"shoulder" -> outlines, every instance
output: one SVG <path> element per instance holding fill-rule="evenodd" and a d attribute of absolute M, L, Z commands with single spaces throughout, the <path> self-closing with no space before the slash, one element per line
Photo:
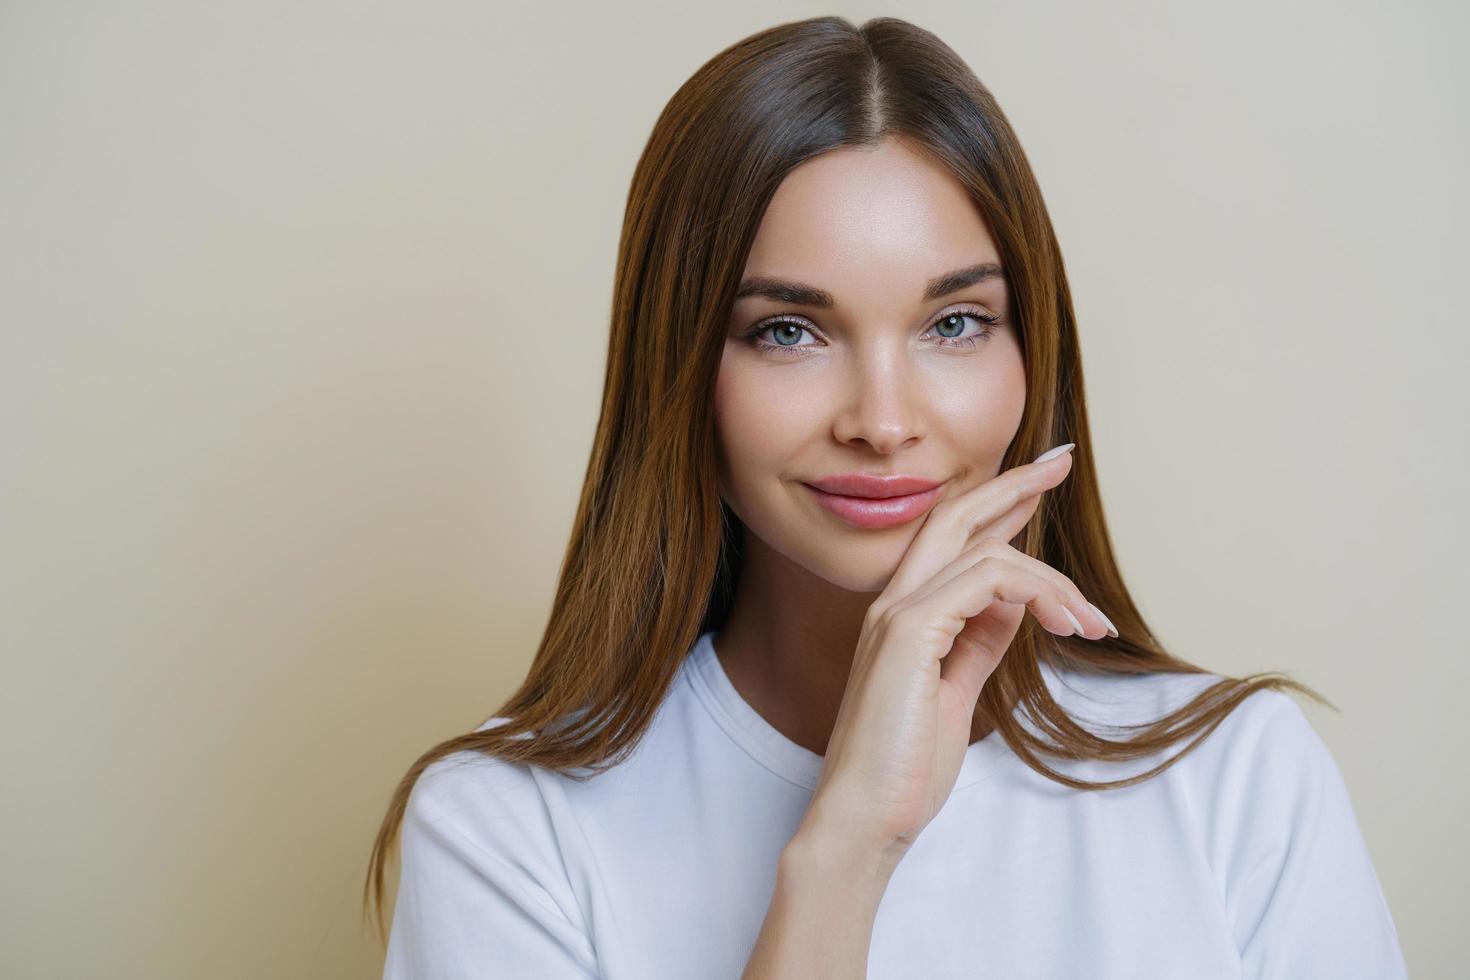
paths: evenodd
<path fill-rule="evenodd" d="M 1153 722 L 1187 705 L 1228 678 L 1212 672 L 1125 674 L 1102 674 L 1045 671 L 1054 698 L 1079 722 L 1097 730 L 1124 730 Z M 1309 744 L 1317 737 L 1295 698 L 1274 688 L 1262 688 L 1251 692 L 1228 712 L 1208 739 L 1216 742 L 1256 738 L 1262 729 L 1270 727 L 1276 736 L 1290 738 L 1294 744 Z"/>
<path fill-rule="evenodd" d="M 423 827 L 447 825 L 479 845 L 491 850 L 497 849 L 507 834 L 523 835 L 538 823 L 538 814 L 544 817 L 545 805 L 540 782 L 544 777 L 528 764 L 463 749 L 444 756 L 426 766 L 412 787 L 407 804 L 405 819 Z M 493 717 L 475 730 L 482 731 L 502 721 Z"/>
<path fill-rule="evenodd" d="M 1245 697 L 1183 757 L 1156 777 L 1171 799 L 1178 801 L 1191 833 L 1214 874 L 1247 975 L 1404 977 L 1405 971 L 1395 929 L 1338 763 L 1297 699 L 1285 691 L 1261 687 Z M 1154 694 L 1159 703 L 1174 704 L 1192 690 L 1209 687 L 1207 680 L 1176 682 L 1171 693 Z M 1193 732 L 1168 752 L 1176 753 L 1200 734 Z M 1147 794 L 1148 781 L 1131 788 Z"/>
<path fill-rule="evenodd" d="M 570 916 L 576 905 L 567 871 L 566 848 L 578 841 L 578 833 L 564 803 L 557 774 L 529 764 L 464 749 L 435 760 L 422 771 L 409 793 L 402 828 L 404 850 L 446 857 L 460 867 L 473 869 L 482 880 L 513 883 L 517 888 L 536 891 L 542 903 L 551 903 Z M 496 717 L 478 727 L 478 731 L 500 722 Z"/>
<path fill-rule="evenodd" d="M 1216 811 L 1284 804 L 1300 799 L 1337 774 L 1336 765 L 1328 749 L 1297 700 L 1286 692 L 1272 688 L 1257 688 L 1232 707 L 1207 734 L 1186 736 L 1171 752 L 1178 751 L 1197 738 L 1201 740 L 1179 764 L 1184 773 L 1194 775 L 1199 793 L 1209 795 L 1212 808 Z M 1173 682 L 1173 691 L 1164 698 L 1172 711 L 1225 678 L 1212 674 Z"/>
<path fill-rule="evenodd" d="M 1238 806 L 1245 800 L 1267 794 L 1278 803 L 1337 775 L 1335 761 L 1297 700 L 1285 691 L 1260 687 L 1238 702 L 1207 731 L 1193 731 L 1160 752 L 1125 766 L 1128 775 L 1142 772 L 1179 753 L 1184 755 L 1161 775 L 1169 781 L 1185 781 L 1190 795 L 1211 809 Z M 1047 674 L 1054 698 L 1076 722 L 1101 737 L 1122 741 L 1195 700 L 1228 678 L 1212 672 L 1110 675 L 1069 672 Z M 1118 774 L 1097 770 L 1100 778 L 1118 778 Z"/>
<path fill-rule="evenodd" d="M 1250 866 L 1279 855 L 1293 840 L 1328 818 L 1338 819 L 1351 809 L 1337 762 L 1293 695 L 1274 688 L 1257 688 L 1238 702 L 1210 728 L 1186 733 L 1168 747 L 1116 770 L 1097 769 L 1097 776 L 1110 779 L 1142 773 L 1177 755 L 1179 759 L 1154 778 L 1174 786 L 1193 814 L 1199 836 L 1217 860 Z M 1116 678 L 1085 677 L 1078 683 L 1071 675 L 1066 707 L 1079 723 L 1105 737 L 1123 741 L 1137 732 L 1131 726 L 1151 723 L 1187 705 L 1226 678 L 1214 673 L 1153 674 Z"/>
<path fill-rule="evenodd" d="M 515 976 L 594 976 L 597 965 L 586 917 L 584 883 L 570 876 L 564 845 L 578 838 L 556 801 L 551 775 L 527 764 L 466 750 L 443 756 L 426 766 L 411 787 L 402 819 L 400 888 L 385 976 L 460 976 L 494 962 Z"/>
<path fill-rule="evenodd" d="M 1208 776 L 1208 783 L 1200 788 L 1222 829 L 1240 843 L 1272 852 L 1284 847 L 1293 836 L 1301 834 L 1324 818 L 1324 809 L 1350 810 L 1350 803 L 1337 762 L 1295 698 L 1277 689 L 1260 689 L 1247 696 L 1221 724 L 1195 768 Z"/>

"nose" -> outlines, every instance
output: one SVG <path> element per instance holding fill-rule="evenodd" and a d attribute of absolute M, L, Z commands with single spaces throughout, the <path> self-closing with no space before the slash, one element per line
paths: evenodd
<path fill-rule="evenodd" d="M 926 416 L 923 405 L 922 386 L 906 356 L 895 354 L 891 356 L 872 356 L 854 364 L 843 384 L 841 400 L 833 420 L 833 435 L 839 442 L 860 447 L 864 444 L 875 453 L 889 455 L 923 437 Z"/>

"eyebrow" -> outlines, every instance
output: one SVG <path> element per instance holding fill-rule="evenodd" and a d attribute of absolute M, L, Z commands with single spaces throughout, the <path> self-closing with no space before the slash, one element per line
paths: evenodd
<path fill-rule="evenodd" d="M 835 307 L 835 300 L 829 292 L 804 283 L 772 277 L 753 277 L 742 282 L 735 296 L 736 300 L 751 296 L 761 296 L 780 302 L 826 309 Z M 920 300 L 929 302 L 973 285 L 992 279 L 1006 279 L 1004 269 L 999 263 L 985 262 L 959 268 L 929 279 Z"/>

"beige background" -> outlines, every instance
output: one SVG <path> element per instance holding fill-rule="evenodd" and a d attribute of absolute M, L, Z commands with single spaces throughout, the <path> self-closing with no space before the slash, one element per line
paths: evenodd
<path fill-rule="evenodd" d="M 376 977 L 382 957 L 356 915 L 369 846 L 394 782 L 423 749 L 486 718 L 523 672 L 547 610 L 599 404 L 615 243 L 632 166 L 663 103 L 702 61 L 748 32 L 800 16 L 899 14 L 939 33 L 973 65 L 1009 114 L 1040 177 L 1067 259 L 1082 326 L 1091 414 L 1112 534 L 1143 610 L 1174 651 L 1220 672 L 1285 669 L 1338 702 L 1344 715 L 1305 705 L 1343 769 L 1415 977 L 1449 977 L 1464 968 L 1470 888 L 1465 846 L 1466 498 L 1467 235 L 1467 7 L 1445 3 L 941 3 L 906 6 L 742 4 L 252 3 L 0 4 L 0 620 L 4 787 L 0 975 L 19 978 Z"/>

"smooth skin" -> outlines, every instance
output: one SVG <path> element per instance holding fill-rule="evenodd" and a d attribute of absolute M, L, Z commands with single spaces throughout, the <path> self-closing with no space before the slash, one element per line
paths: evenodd
<path fill-rule="evenodd" d="M 1050 633 L 1098 639 L 1109 632 L 1099 619 L 1079 632 L 1073 626 L 1091 613 L 1087 600 L 1067 576 L 1008 545 L 1037 508 L 1041 492 L 1059 483 L 1071 469 L 1070 451 L 1052 460 L 1019 467 L 932 510 L 889 586 L 869 610 L 809 815 L 842 841 L 852 841 L 880 853 L 903 853 L 945 803 L 956 781 L 969 741 L 971 720 L 981 689 L 1013 641 L 1027 608 Z"/>
<path fill-rule="evenodd" d="M 831 151 L 799 165 L 781 182 L 758 227 L 741 282 L 773 278 L 807 284 L 831 294 L 831 309 L 747 294 L 734 302 L 714 392 L 719 493 L 745 526 L 744 556 L 730 615 L 715 638 L 716 654 L 734 686 L 754 709 L 794 743 L 824 756 L 846 686 L 863 621 L 915 538 L 920 522 L 879 530 L 854 527 L 822 508 L 805 483 L 842 472 L 901 473 L 946 482 L 940 500 L 950 499 L 996 476 L 1022 420 L 1027 395 L 1025 361 L 1003 273 L 933 299 L 922 299 L 927 282 L 954 269 L 1001 262 L 994 240 L 967 192 L 950 174 L 895 140 L 877 147 Z M 979 316 L 1000 317 L 992 327 Z"/>
<path fill-rule="evenodd" d="M 912 843 L 943 806 L 955 784 L 969 740 L 970 722 L 980 691 L 1014 638 L 1027 608 L 1052 633 L 1098 639 L 1110 631 L 1069 577 L 1007 544 L 1034 514 L 1042 494 L 1070 473 L 1071 453 L 1021 466 L 931 510 L 904 561 L 866 618 L 819 783 L 804 820 L 779 860 L 776 891 L 742 977 L 746 978 L 865 977 L 873 923 L 889 878 Z"/>
<path fill-rule="evenodd" d="M 872 926 L 891 872 L 950 795 L 971 739 L 971 720 L 980 691 L 1015 637 L 1027 608 L 1052 633 L 1101 638 L 1110 627 L 1065 575 L 1007 545 L 1036 511 L 1041 496 L 1070 472 L 1071 453 L 998 473 L 1026 404 L 1025 367 L 1004 274 L 925 300 L 925 285 L 950 270 L 1000 262 L 990 231 L 961 184 L 921 154 L 892 139 L 874 148 L 843 148 L 807 161 L 786 176 L 763 216 L 741 280 L 792 280 L 827 292 L 830 305 L 748 294 L 734 304 L 715 391 L 720 493 L 745 527 L 745 554 L 730 616 L 716 637 L 716 656 L 742 697 L 788 739 L 826 757 L 818 786 L 800 828 L 781 854 L 774 896 L 746 969 L 746 978 L 864 976 Z M 856 528 L 822 508 L 804 482 L 850 471 L 911 474 L 946 482 L 941 500 L 921 519 L 887 529 Z"/>

